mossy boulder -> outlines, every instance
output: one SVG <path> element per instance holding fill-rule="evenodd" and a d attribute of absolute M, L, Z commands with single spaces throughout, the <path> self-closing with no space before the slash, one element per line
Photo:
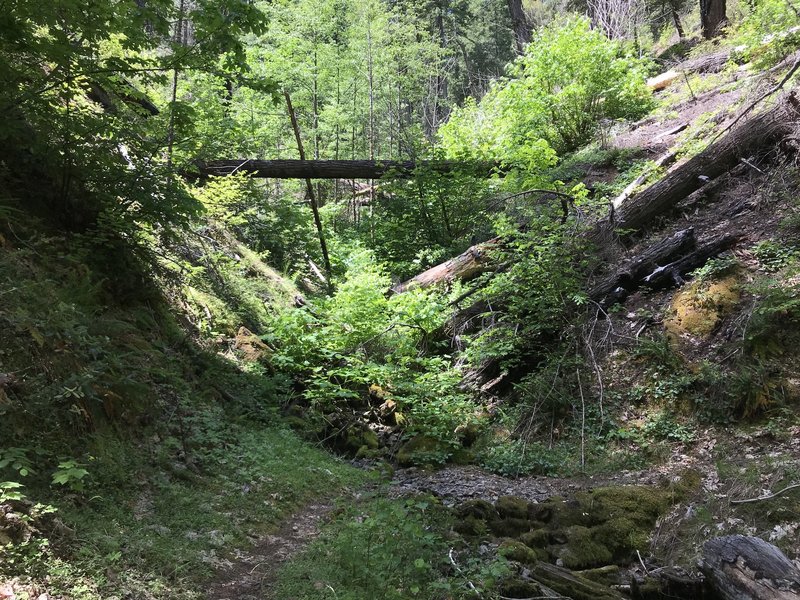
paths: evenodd
<path fill-rule="evenodd" d="M 455 508 L 455 512 L 458 519 L 454 527 L 455 531 L 463 535 L 470 536 L 482 536 L 488 532 L 488 522 L 497 520 L 499 516 L 496 509 L 493 504 L 484 500 L 477 499 L 465 502 Z"/>
<path fill-rule="evenodd" d="M 541 586 L 532 581 L 519 578 L 509 578 L 502 581 L 498 586 L 497 590 L 500 596 L 507 598 L 518 598 L 518 599 L 543 597 L 543 592 Z"/>
<path fill-rule="evenodd" d="M 738 277 L 734 275 L 712 282 L 699 281 L 691 284 L 675 295 L 672 303 L 670 316 L 663 322 L 667 331 L 674 336 L 689 335 L 704 338 L 709 336 L 717 327 L 723 318 L 727 316 L 739 302 L 740 296 Z"/>
<path fill-rule="evenodd" d="M 514 518 L 500 519 L 489 521 L 489 527 L 493 534 L 499 537 L 511 537 L 516 538 L 526 532 L 530 531 L 531 527 L 531 522 L 526 519 Z"/>
<path fill-rule="evenodd" d="M 565 567 L 572 569 L 583 569 L 591 567 L 603 566 L 609 564 L 613 558 L 612 552 L 594 535 L 592 530 L 586 527 L 576 525 L 569 527 L 566 531 L 567 543 L 558 553 L 558 557 L 562 560 Z"/>
<path fill-rule="evenodd" d="M 563 529 L 575 525 L 589 526 L 594 525 L 596 521 L 593 517 L 593 512 L 586 509 L 591 507 L 591 502 L 586 502 L 585 493 L 579 493 L 576 498 L 565 500 L 560 497 L 553 497 L 541 505 L 545 509 L 549 509 L 551 514 L 550 523 L 551 528 L 556 529 Z"/>
<path fill-rule="evenodd" d="M 379 445 L 377 434 L 366 426 L 352 426 L 347 432 L 345 443 L 346 449 L 357 452 L 364 446 L 371 450 L 377 449 Z"/>
<path fill-rule="evenodd" d="M 493 504 L 485 500 L 479 499 L 469 500 L 459 505 L 455 508 L 455 512 L 458 517 L 462 519 L 472 517 L 486 521 L 499 519 L 498 512 Z"/>
<path fill-rule="evenodd" d="M 454 530 L 461 535 L 470 537 L 475 536 L 484 536 L 488 531 L 488 526 L 485 520 L 475 518 L 474 516 L 468 516 L 455 523 Z"/>
<path fill-rule="evenodd" d="M 605 522 L 618 517 L 625 517 L 638 527 L 652 528 L 659 516 L 664 513 L 674 501 L 674 495 L 671 489 L 665 488 L 641 486 L 617 486 L 597 488 L 593 491 L 576 495 L 583 508 L 591 513 L 595 523 Z"/>
<path fill-rule="evenodd" d="M 476 460 L 475 453 L 471 449 L 465 448 L 460 448 L 455 450 L 450 458 L 449 462 L 458 465 L 466 465 L 475 464 Z"/>
<path fill-rule="evenodd" d="M 396 456 L 397 461 L 400 466 L 406 467 L 416 465 L 424 465 L 440 463 L 444 462 L 451 454 L 451 449 L 447 444 L 431 436 L 423 435 L 418 435 L 407 442 L 400 448 Z"/>
<path fill-rule="evenodd" d="M 507 539 L 501 543 L 498 549 L 498 554 L 510 560 L 529 565 L 535 564 L 538 560 L 538 556 L 536 552 L 518 540 Z"/>
<path fill-rule="evenodd" d="M 530 547 L 535 549 L 540 548 L 546 548 L 549 543 L 549 535 L 547 531 L 540 528 L 521 534 L 519 538 L 523 543 Z"/>
<path fill-rule="evenodd" d="M 382 458 L 386 453 L 386 449 L 378 448 L 370 448 L 367 444 L 361 446 L 355 456 L 356 459 L 375 459 Z"/>
<path fill-rule="evenodd" d="M 645 527 L 636 524 L 626 517 L 616 517 L 592 529 L 593 539 L 604 544 L 607 549 L 612 553 L 613 561 L 623 561 L 631 557 L 636 550 L 643 550 L 649 546 L 649 542 L 651 527 Z"/>
<path fill-rule="evenodd" d="M 513 496 L 501 496 L 495 503 L 498 512 L 502 518 L 528 519 L 528 502 L 521 498 Z"/>
<path fill-rule="evenodd" d="M 533 521 L 539 521 L 547 524 L 552 518 L 553 514 L 553 507 L 548 503 L 542 503 L 532 502 L 528 504 L 528 518 Z"/>

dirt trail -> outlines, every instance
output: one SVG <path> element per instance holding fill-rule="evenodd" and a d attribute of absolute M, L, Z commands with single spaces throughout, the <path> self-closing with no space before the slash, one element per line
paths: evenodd
<path fill-rule="evenodd" d="M 210 584 L 206 594 L 207 600 L 261 600 L 272 597 L 272 589 L 275 584 L 280 566 L 294 556 L 317 537 L 333 506 L 327 503 L 309 504 L 294 515 L 277 531 L 260 539 L 249 549 L 236 551 L 229 562 L 217 575 L 214 581 Z"/>

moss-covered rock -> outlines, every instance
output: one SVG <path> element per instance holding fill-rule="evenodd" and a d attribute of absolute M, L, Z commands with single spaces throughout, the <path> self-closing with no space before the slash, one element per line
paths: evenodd
<path fill-rule="evenodd" d="M 531 527 L 531 522 L 526 519 L 512 518 L 501 519 L 489 521 L 489 527 L 493 534 L 499 537 L 509 537 L 516 538 L 526 532 L 530 531 Z"/>
<path fill-rule="evenodd" d="M 472 516 L 468 516 L 454 523 L 454 530 L 459 534 L 470 537 L 475 536 L 483 536 L 488 533 L 489 529 L 486 521 Z"/>
<path fill-rule="evenodd" d="M 358 452 L 362 446 L 366 446 L 371 449 L 378 448 L 377 437 L 374 432 L 365 426 L 353 425 L 347 431 L 344 443 L 346 449 L 352 452 Z"/>
<path fill-rule="evenodd" d="M 549 535 L 547 531 L 540 528 L 521 534 L 519 539 L 528 546 L 535 549 L 538 548 L 546 548 L 549 543 Z"/>
<path fill-rule="evenodd" d="M 638 550 L 643 550 L 649 546 L 649 542 L 651 527 L 644 527 L 637 525 L 626 517 L 616 517 L 592 529 L 592 537 L 596 542 L 604 544 L 612 554 L 614 561 L 624 561 L 630 558 Z"/>
<path fill-rule="evenodd" d="M 443 462 L 451 455 L 451 450 L 449 446 L 443 442 L 431 436 L 424 435 L 420 435 L 413 438 L 404 444 L 397 453 L 396 458 L 399 465 L 405 467 L 416 465 L 423 465 Z"/>
<path fill-rule="evenodd" d="M 738 277 L 734 275 L 714 282 L 707 282 L 699 281 L 691 284 L 676 294 L 673 300 L 670 316 L 664 320 L 664 325 L 667 331 L 674 336 L 679 337 L 686 334 L 697 337 L 708 337 L 717 327 L 723 318 L 731 312 L 740 299 Z"/>
<path fill-rule="evenodd" d="M 460 448 L 455 450 L 450 458 L 450 462 L 457 465 L 468 465 L 476 463 L 476 458 L 475 454 L 471 449 L 465 448 Z"/>
<path fill-rule="evenodd" d="M 502 518 L 528 519 L 528 502 L 521 498 L 513 496 L 501 496 L 495 503 L 498 512 Z"/>
<path fill-rule="evenodd" d="M 582 507 L 593 515 L 593 520 L 596 524 L 620 517 L 625 517 L 636 525 L 651 529 L 659 515 L 664 513 L 674 500 L 672 491 L 664 488 L 640 486 L 616 486 L 599 488 L 591 492 L 575 495 Z"/>
<path fill-rule="evenodd" d="M 593 530 L 579 525 L 569 527 L 566 531 L 567 543 L 559 553 L 565 567 L 572 569 L 582 569 L 606 565 L 612 561 L 613 557 L 612 552 L 600 541 L 593 534 Z"/>
<path fill-rule="evenodd" d="M 462 503 L 455 508 L 455 512 L 458 517 L 462 519 L 470 516 L 484 521 L 495 520 L 499 518 L 498 512 L 493 504 L 485 500 L 479 499 L 474 499 Z"/>
<path fill-rule="evenodd" d="M 498 554 L 510 560 L 529 565 L 535 564 L 539 557 L 536 552 L 518 540 L 507 539 L 501 543 L 498 549 Z"/>
<path fill-rule="evenodd" d="M 466 536 L 480 536 L 485 535 L 488 531 L 488 521 L 498 520 L 499 516 L 493 504 L 484 500 L 477 499 L 465 502 L 455 508 L 455 512 L 458 519 L 454 526 L 455 531 Z"/>
<path fill-rule="evenodd" d="M 548 503 L 542 503 L 532 502 L 528 504 L 528 518 L 533 521 L 539 521 L 547 524 L 552 518 L 553 512 L 552 506 Z"/>

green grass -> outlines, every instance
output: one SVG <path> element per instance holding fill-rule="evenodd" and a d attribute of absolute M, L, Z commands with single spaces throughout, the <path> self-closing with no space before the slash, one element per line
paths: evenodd
<path fill-rule="evenodd" d="M 53 542 L 54 552 L 28 548 L 25 571 L 40 580 L 51 579 L 50 593 L 90 599 L 129 594 L 155 598 L 200 598 L 203 583 L 235 548 L 247 547 L 249 540 L 274 530 L 289 514 L 314 499 L 337 496 L 350 486 L 361 486 L 374 475 L 359 470 L 298 438 L 290 431 L 249 423 L 220 426 L 214 434 L 225 441 L 197 452 L 197 473 L 169 453 L 174 440 L 154 440 L 155 436 L 139 444 L 108 436 L 100 436 L 91 443 L 98 457 L 89 465 L 90 481 L 85 492 L 49 497 L 58 517 L 74 534 Z"/>
<path fill-rule="evenodd" d="M 431 599 L 446 597 L 456 598 L 467 592 L 466 582 L 449 570 L 448 550 L 451 544 L 447 539 L 452 517 L 433 498 L 397 499 L 393 500 L 371 496 L 356 506 L 341 507 L 336 519 L 327 527 L 321 538 L 283 568 L 279 574 L 274 597 L 310 600 L 364 600 L 374 598 L 397 600 L 412 598 Z"/>

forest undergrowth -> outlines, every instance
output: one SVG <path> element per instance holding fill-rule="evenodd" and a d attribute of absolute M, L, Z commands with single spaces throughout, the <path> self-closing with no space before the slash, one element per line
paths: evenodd
<path fill-rule="evenodd" d="M 797 484 L 798 370 L 800 235 L 797 153 L 790 140 L 745 158 L 721 188 L 679 204 L 646 231 L 614 231 L 611 240 L 594 235 L 616 197 L 636 194 L 666 176 L 665 152 L 680 163 L 698 155 L 770 85 L 794 74 L 797 14 L 778 0 L 741 7 L 722 38 L 665 45 L 663 14 L 643 37 L 614 34 L 578 14 L 563 16 L 544 6 L 530 43 L 517 58 L 505 5 L 482 15 L 470 1 L 448 10 L 346 2 L 242 3 L 219 0 L 218 11 L 165 1 L 98 15 L 69 4 L 66 16 L 16 1 L 0 49 L 0 72 L 13 82 L 0 96 L 10 115 L 0 162 L 0 598 L 204 598 L 238 556 L 279 534 L 289 516 L 316 502 L 330 510 L 316 540 L 277 563 L 262 594 L 278 598 L 407 598 L 528 597 L 535 591 L 520 565 L 555 564 L 577 570 L 616 567 L 628 583 L 636 565 L 692 564 L 704 540 L 718 532 L 760 535 L 795 557 L 800 546 L 797 497 L 789 492 L 764 512 L 732 501 Z M 371 182 L 262 180 L 243 171 L 224 177 L 197 176 L 204 159 L 293 155 L 305 136 L 306 153 L 315 158 L 426 159 L 458 165 L 446 173 L 419 165 L 410 176 Z M 736 244 L 662 286 L 635 289 L 619 302 L 593 296 L 591 289 L 621 262 L 690 227 L 698 241 L 735 230 Z M 486 484 L 477 497 L 458 506 L 420 484 L 413 495 L 391 494 L 389 481 L 443 467 L 477 469 L 508 478 L 558 477 L 552 489 L 582 506 L 582 516 L 545 497 L 529 503 Z M 476 262 L 468 276 L 450 276 L 431 287 L 397 285 L 464 252 Z M 655 95 L 646 77 L 725 53 L 716 71 L 684 74 Z M 471 165 L 497 165 L 490 177 L 477 176 Z M 617 521 L 614 506 L 631 508 L 630 523 Z"/>

